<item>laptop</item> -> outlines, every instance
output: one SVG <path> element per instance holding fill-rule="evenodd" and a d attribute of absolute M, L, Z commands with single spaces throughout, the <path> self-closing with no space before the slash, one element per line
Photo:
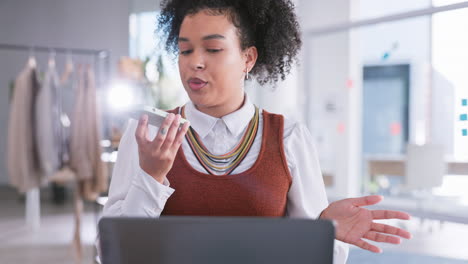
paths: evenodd
<path fill-rule="evenodd" d="M 180 264 L 188 263 L 193 264 L 256 264 L 260 263 L 277 264 L 296 263 L 294 264 L 310 263 L 331 264 L 333 259 L 334 229 L 332 222 L 323 220 L 280 218 L 232 217 L 171 217 L 155 218 L 102 218 L 99 223 L 99 228 L 101 251 L 101 259 L 103 264 L 133 264 L 137 263 Z"/>

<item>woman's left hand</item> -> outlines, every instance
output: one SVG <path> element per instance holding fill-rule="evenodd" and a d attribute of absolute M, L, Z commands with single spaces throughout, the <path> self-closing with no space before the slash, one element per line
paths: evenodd
<path fill-rule="evenodd" d="M 378 223 L 374 223 L 373 220 L 382 219 L 399 219 L 406 220 L 410 219 L 410 215 L 406 213 L 398 211 L 382 210 L 370 210 L 362 207 L 376 204 L 382 200 L 383 196 L 374 195 L 361 197 L 345 199 L 333 202 L 323 211 L 320 217 L 322 219 L 328 219 L 335 220 L 337 224 L 336 229 L 336 239 L 351 244 L 355 245 L 363 249 L 378 253 L 382 252 L 380 248 L 367 242 L 362 239 L 366 239 L 378 242 L 397 244 L 401 243 L 400 237 L 408 239 L 411 238 L 411 234 L 405 230 L 389 225 Z"/>

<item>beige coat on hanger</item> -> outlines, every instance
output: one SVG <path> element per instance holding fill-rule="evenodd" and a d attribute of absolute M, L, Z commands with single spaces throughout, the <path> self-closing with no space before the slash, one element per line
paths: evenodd
<path fill-rule="evenodd" d="M 35 67 L 27 65 L 19 75 L 15 82 L 15 87 L 10 107 L 8 128 L 7 155 L 7 164 L 8 172 L 11 184 L 21 192 L 25 192 L 31 189 L 39 187 L 45 180 L 41 175 L 38 156 L 37 147 L 34 135 L 36 128 L 36 124 L 34 116 L 34 105 L 36 96 L 40 88 Z"/>
<path fill-rule="evenodd" d="M 89 200 L 95 200 L 101 192 L 106 192 L 108 185 L 108 178 L 107 167 L 101 160 L 102 149 L 100 145 L 100 126 L 99 113 L 98 109 L 94 74 L 88 65 L 84 70 L 82 66 L 78 68 L 78 82 L 71 134 L 71 143 L 70 164 L 72 168 L 76 173 L 80 192 L 82 197 Z"/>

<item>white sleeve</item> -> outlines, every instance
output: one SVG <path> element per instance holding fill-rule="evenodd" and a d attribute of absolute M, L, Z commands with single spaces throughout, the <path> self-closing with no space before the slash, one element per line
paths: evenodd
<path fill-rule="evenodd" d="M 328 205 L 328 201 L 317 155 L 313 139 L 308 129 L 303 125 L 299 123 L 292 124 L 285 120 L 284 133 L 284 146 L 287 162 L 292 178 L 292 184 L 288 193 L 287 206 L 287 216 L 294 218 L 317 218 L 320 214 Z M 346 263 L 349 249 L 347 244 L 335 239 L 334 256 L 334 264 L 339 264 Z"/>
<path fill-rule="evenodd" d="M 159 217 L 164 207 L 167 200 L 175 190 L 169 187 L 169 183 L 167 179 L 161 184 L 146 173 L 139 167 L 138 146 L 135 137 L 135 132 L 137 125 L 137 120 L 130 119 L 120 142 L 117 160 L 114 166 L 110 186 L 108 198 L 103 210 L 103 216 L 130 216 Z M 155 127 L 149 126 L 149 131 L 150 139 L 154 137 L 157 131 Z"/>

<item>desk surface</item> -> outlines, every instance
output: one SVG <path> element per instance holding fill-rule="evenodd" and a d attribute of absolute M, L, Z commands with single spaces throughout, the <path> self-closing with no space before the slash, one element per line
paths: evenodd
<path fill-rule="evenodd" d="M 366 162 L 367 160 L 368 172 L 371 178 L 379 174 L 384 174 L 398 176 L 405 176 L 405 155 L 370 155 L 365 157 Z M 452 157 L 446 157 L 447 169 L 447 174 L 458 175 L 468 175 L 468 160 L 464 159 L 456 159 Z"/>
<path fill-rule="evenodd" d="M 370 161 L 404 161 L 406 157 L 406 155 L 399 155 L 389 154 L 391 155 L 385 154 L 373 154 L 371 155 L 364 155 L 364 159 Z M 446 156 L 444 160 L 448 163 L 467 163 L 468 165 L 468 158 L 456 158 L 452 156 Z"/>

